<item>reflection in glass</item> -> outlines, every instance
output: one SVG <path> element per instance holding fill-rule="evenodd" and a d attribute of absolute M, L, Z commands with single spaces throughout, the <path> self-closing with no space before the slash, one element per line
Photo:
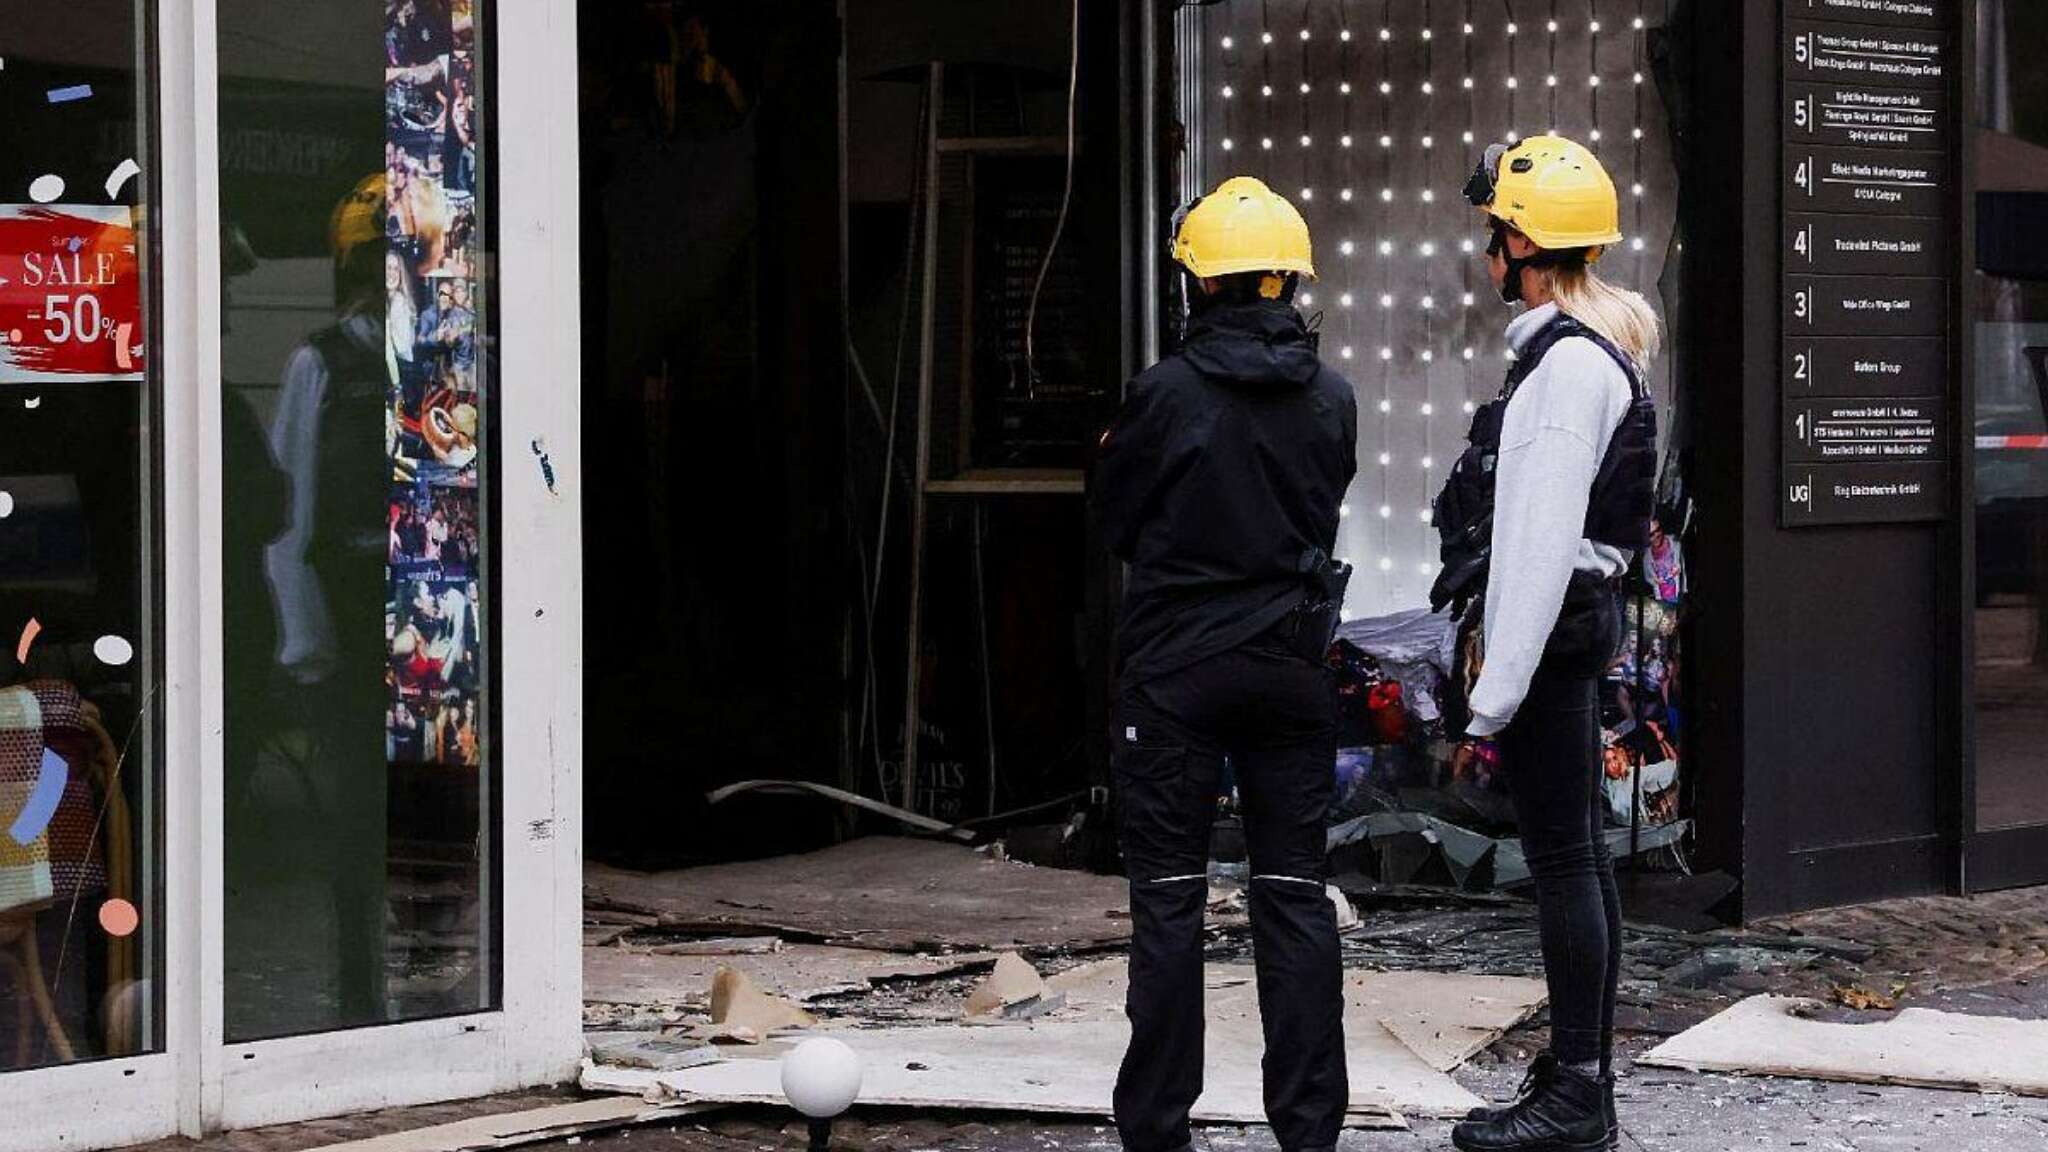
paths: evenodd
<path fill-rule="evenodd" d="M 156 691 L 160 676 L 154 632 L 155 496 L 151 298 L 138 210 L 148 199 L 147 119 L 152 92 L 136 64 L 142 28 L 136 0 L 84 0 L 59 6 L 0 0 L 0 28 L 7 29 L 4 82 L 0 88 L 0 232 L 0 1071 L 159 1049 L 154 973 L 158 972 Z"/>
<path fill-rule="evenodd" d="M 467 0 L 222 0 L 220 18 L 226 532 L 226 1033 L 234 1041 L 489 1009 L 496 1003 L 487 650 L 486 348 L 477 7 Z"/>
<path fill-rule="evenodd" d="M 1982 830 L 2048 823 L 2048 636 L 2048 7 L 2028 0 L 1980 0 L 1980 106 L 1978 110 L 1979 194 L 1978 272 L 1975 280 L 1977 583 L 1975 686 L 1978 824 Z"/>

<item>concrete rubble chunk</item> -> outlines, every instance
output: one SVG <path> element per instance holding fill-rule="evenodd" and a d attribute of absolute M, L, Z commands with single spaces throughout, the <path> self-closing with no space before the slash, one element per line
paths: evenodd
<path fill-rule="evenodd" d="M 1004 953 L 997 961 L 994 969 L 970 995 L 965 1005 L 963 1015 L 970 1019 L 1012 1014 L 1012 1009 L 1028 1009 L 1035 1002 L 1042 1005 L 1048 997 L 1048 989 L 1042 976 L 1031 964 L 1016 953 Z"/>
<path fill-rule="evenodd" d="M 713 977 L 710 995 L 710 1014 L 713 1025 L 729 1031 L 734 1039 L 745 1039 L 748 1032 L 755 1038 L 764 1038 L 780 1030 L 813 1027 L 817 1019 L 791 1002 L 760 992 L 742 972 L 722 966 Z"/>

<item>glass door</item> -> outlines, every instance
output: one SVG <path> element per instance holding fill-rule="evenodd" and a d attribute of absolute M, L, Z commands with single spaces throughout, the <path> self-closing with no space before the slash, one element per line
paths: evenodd
<path fill-rule="evenodd" d="M 202 1125 L 233 1128 L 496 1091 L 572 1075 L 580 1052 L 577 798 L 581 661 L 575 633 L 581 564 L 577 497 L 574 0 L 204 0 L 200 29 L 215 53 L 202 102 L 218 135 L 204 207 L 219 236 L 217 488 L 219 595 L 203 631 L 219 646 L 218 813 L 203 949 Z"/>
<path fill-rule="evenodd" d="M 490 1011 L 499 1005 L 492 471 L 491 224 L 487 207 L 485 0 L 219 0 L 224 690 L 223 1037 L 229 1044 Z"/>
<path fill-rule="evenodd" d="M 1977 252 L 1974 286 L 1976 577 L 1974 688 L 1975 826 L 1970 883 L 1973 889 L 2048 881 L 2048 7 L 2026 0 L 1980 0 L 1979 18 Z"/>

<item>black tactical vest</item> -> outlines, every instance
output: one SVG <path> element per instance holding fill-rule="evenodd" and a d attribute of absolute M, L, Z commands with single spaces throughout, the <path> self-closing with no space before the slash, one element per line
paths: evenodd
<path fill-rule="evenodd" d="M 318 576 L 345 660 L 366 660 L 365 650 L 384 651 L 382 623 L 388 596 L 388 510 L 393 491 L 393 467 L 385 444 L 386 414 L 391 400 L 387 369 L 378 346 L 366 347 L 336 326 L 315 334 L 308 340 L 326 368 L 327 381 L 318 412 L 315 489 L 306 559 Z"/>
<path fill-rule="evenodd" d="M 1434 504 L 1434 522 L 1440 534 L 1442 567 L 1431 593 L 1432 610 L 1441 611 L 1448 605 L 1460 616 L 1471 601 L 1483 594 L 1489 567 L 1497 464 L 1504 416 L 1513 395 L 1557 342 L 1574 336 L 1591 340 L 1621 367 L 1631 385 L 1632 405 L 1610 440 L 1591 487 L 1583 538 L 1636 553 L 1647 547 L 1655 496 L 1657 423 L 1655 407 L 1633 361 L 1614 344 L 1562 312 L 1535 334 L 1517 356 L 1498 397 L 1476 411 L 1466 446 Z"/>

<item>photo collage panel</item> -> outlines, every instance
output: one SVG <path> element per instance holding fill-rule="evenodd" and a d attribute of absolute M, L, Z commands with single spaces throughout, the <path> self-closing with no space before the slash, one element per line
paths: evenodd
<path fill-rule="evenodd" d="M 390 382 L 386 441 L 393 473 L 388 512 L 387 614 L 388 668 L 387 752 L 392 763 L 481 768 L 485 726 L 480 657 L 485 529 L 479 481 L 484 443 L 482 241 L 479 225 L 476 18 L 474 0 L 386 0 L 386 88 L 387 304 L 385 356 Z"/>

